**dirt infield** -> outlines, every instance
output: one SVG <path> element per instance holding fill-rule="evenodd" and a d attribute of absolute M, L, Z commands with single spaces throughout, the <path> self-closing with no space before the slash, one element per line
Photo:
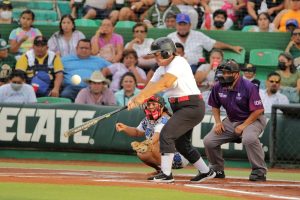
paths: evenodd
<path fill-rule="evenodd" d="M 42 169 L 10 168 L 1 167 L 0 170 L 0 182 L 23 182 L 36 183 L 65 184 L 94 185 L 113 185 L 135 187 L 162 188 L 179 190 L 187 192 L 202 193 L 210 194 L 211 193 L 224 196 L 239 197 L 246 199 L 300 199 L 300 182 L 282 181 L 276 181 L 270 180 L 266 182 L 251 182 L 243 178 L 239 178 L 229 177 L 225 179 L 214 179 L 206 181 L 202 183 L 192 183 L 188 181 L 191 177 L 190 175 L 175 175 L 175 183 L 169 184 L 160 184 L 147 181 L 148 175 L 144 173 L 105 171 L 87 170 L 64 170 Z M 60 161 L 33 161 L 39 163 L 73 165 L 85 165 L 106 166 L 109 170 L 109 167 L 123 166 L 123 164 L 92 162 L 78 162 L 70 161 L 66 162 Z M 137 167 L 141 165 L 137 164 L 124 164 L 125 167 L 132 166 Z M 28 163 L 28 160 L 24 161 L 17 161 L 21 163 L 24 162 Z M 9 162 L 12 160 L 7 160 L 5 161 Z M 30 163 L 34 163 L 31 160 Z"/>

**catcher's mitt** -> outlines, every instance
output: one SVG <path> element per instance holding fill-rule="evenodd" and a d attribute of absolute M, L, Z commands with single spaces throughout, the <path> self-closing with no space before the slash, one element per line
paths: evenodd
<path fill-rule="evenodd" d="M 131 143 L 132 149 L 136 151 L 138 153 L 145 153 L 149 151 L 151 152 L 152 150 L 152 143 L 151 139 L 148 139 L 142 142 L 139 142 L 135 141 Z"/>

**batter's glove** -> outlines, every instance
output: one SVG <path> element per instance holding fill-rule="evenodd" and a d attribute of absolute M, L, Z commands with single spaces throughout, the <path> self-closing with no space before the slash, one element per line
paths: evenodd
<path fill-rule="evenodd" d="M 152 142 L 152 140 L 151 139 L 147 139 L 141 142 L 139 142 L 135 141 L 131 143 L 132 149 L 136 151 L 138 153 L 142 153 L 151 152 L 153 147 Z"/>

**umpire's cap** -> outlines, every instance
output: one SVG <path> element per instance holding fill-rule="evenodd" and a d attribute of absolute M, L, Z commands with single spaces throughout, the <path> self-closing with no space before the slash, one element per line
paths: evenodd
<path fill-rule="evenodd" d="M 239 64 L 233 59 L 229 59 L 219 65 L 218 68 L 218 70 L 233 72 L 239 72 L 240 70 Z"/>
<path fill-rule="evenodd" d="M 170 38 L 166 37 L 162 37 L 157 39 L 151 44 L 151 51 L 147 54 L 153 54 L 159 52 L 167 52 L 171 54 L 175 53 L 176 51 L 176 47 L 174 43 Z"/>

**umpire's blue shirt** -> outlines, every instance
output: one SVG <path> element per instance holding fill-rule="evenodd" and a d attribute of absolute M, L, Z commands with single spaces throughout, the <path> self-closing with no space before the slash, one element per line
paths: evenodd
<path fill-rule="evenodd" d="M 255 85 L 249 81 L 240 77 L 237 82 L 233 89 L 224 88 L 218 83 L 215 84 L 210 95 L 208 103 L 211 106 L 215 108 L 220 108 L 222 105 L 225 109 L 228 117 L 230 121 L 235 122 L 245 121 L 253 111 L 263 109 L 262 101 L 259 95 L 259 91 Z"/>

